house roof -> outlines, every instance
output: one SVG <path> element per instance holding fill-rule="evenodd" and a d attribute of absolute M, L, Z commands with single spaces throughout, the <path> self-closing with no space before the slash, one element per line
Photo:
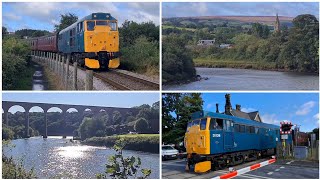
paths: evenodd
<path fill-rule="evenodd" d="M 244 112 L 234 109 L 231 110 L 231 115 L 242 118 L 251 120 L 255 120 L 256 117 L 259 113 L 259 111 L 256 111 L 248 113 Z"/>

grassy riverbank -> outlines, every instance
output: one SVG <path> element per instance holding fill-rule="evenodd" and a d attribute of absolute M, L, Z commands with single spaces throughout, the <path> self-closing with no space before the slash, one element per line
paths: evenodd
<path fill-rule="evenodd" d="M 140 151 L 154 153 L 159 153 L 159 134 L 137 134 L 135 135 L 120 135 L 101 137 L 95 137 L 89 138 L 81 142 L 83 143 L 83 144 L 95 146 L 103 146 L 110 147 L 110 148 L 115 144 L 116 140 L 120 139 L 121 138 L 125 139 L 126 143 L 126 145 L 123 149 L 130 150 Z"/>
<path fill-rule="evenodd" d="M 257 62 L 246 60 L 239 60 L 237 61 L 233 60 L 223 59 L 201 58 L 197 58 L 193 59 L 194 62 L 196 67 L 218 68 L 231 68 L 250 69 L 264 70 L 281 71 L 285 71 L 285 69 L 279 69 L 276 67 L 276 63 L 264 62 L 263 61 Z"/>

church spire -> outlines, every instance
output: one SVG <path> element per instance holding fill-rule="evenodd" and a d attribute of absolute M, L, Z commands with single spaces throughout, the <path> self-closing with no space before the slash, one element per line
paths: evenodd
<path fill-rule="evenodd" d="M 278 15 L 278 12 L 276 15 L 276 21 L 274 27 L 274 32 L 277 32 L 275 33 L 280 32 L 280 23 Z"/>

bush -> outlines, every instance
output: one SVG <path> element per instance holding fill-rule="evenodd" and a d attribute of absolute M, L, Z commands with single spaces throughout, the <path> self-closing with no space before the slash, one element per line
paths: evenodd
<path fill-rule="evenodd" d="M 2 131 L 2 139 L 5 140 L 10 140 L 14 138 L 14 133 L 10 128 L 6 127 L 3 126 Z"/>
<path fill-rule="evenodd" d="M 135 40 L 133 45 L 121 48 L 121 53 L 122 51 L 121 64 L 122 68 L 132 71 L 133 71 L 141 73 L 146 73 L 152 75 L 157 75 L 159 71 L 159 43 L 156 41 L 148 41 L 147 37 L 143 36 L 141 36 Z"/>
<path fill-rule="evenodd" d="M 30 171 L 25 170 L 23 167 L 22 162 L 18 163 L 20 164 L 15 164 L 12 157 L 8 158 L 4 156 L 2 158 L 2 178 L 5 179 L 35 179 L 36 177 L 34 172 L 33 169 Z"/>
<path fill-rule="evenodd" d="M 2 77 L 3 82 L 2 87 L 4 90 L 8 90 L 16 88 L 20 78 L 23 77 L 29 60 L 28 57 L 29 52 L 30 54 L 30 47 L 21 40 L 15 39 L 17 38 L 9 37 L 11 38 L 7 38 L 3 39 L 2 46 L 3 48 L 2 53 Z"/>

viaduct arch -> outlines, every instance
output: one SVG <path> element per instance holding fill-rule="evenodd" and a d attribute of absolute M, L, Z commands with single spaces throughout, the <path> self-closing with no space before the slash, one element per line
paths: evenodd
<path fill-rule="evenodd" d="M 67 110 L 71 109 L 75 109 L 80 113 L 84 113 L 86 109 L 90 109 L 94 114 L 98 113 L 102 110 L 103 110 L 109 114 L 113 113 L 114 111 L 118 111 L 122 114 L 124 114 L 130 111 L 133 115 L 137 115 L 140 109 L 132 108 L 110 107 L 98 106 L 82 105 L 62 104 L 42 103 L 26 102 L 6 101 L 2 101 L 2 105 L 4 116 L 4 122 L 8 125 L 9 125 L 8 112 L 11 107 L 16 106 L 20 106 L 24 108 L 25 112 L 25 125 L 26 131 L 25 138 L 29 138 L 30 137 L 29 132 L 29 110 L 33 107 L 39 107 L 43 110 L 45 119 L 45 133 L 43 137 L 47 139 L 47 114 L 49 109 L 55 107 L 56 107 L 62 110 L 62 116 L 65 123 L 66 118 L 65 120 Z"/>

